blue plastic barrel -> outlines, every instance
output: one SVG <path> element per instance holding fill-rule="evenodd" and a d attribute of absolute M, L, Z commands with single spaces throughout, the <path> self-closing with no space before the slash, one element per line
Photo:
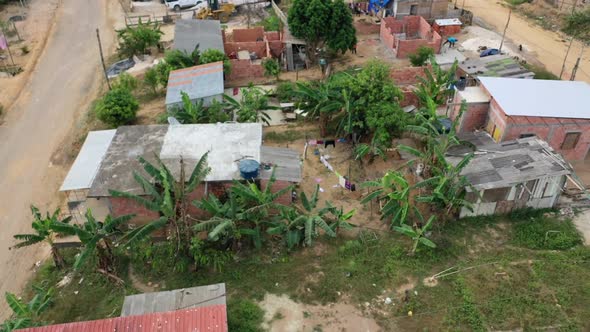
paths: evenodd
<path fill-rule="evenodd" d="M 239 162 L 239 169 L 241 177 L 247 180 L 251 180 L 257 178 L 259 173 L 260 165 L 258 161 L 251 159 L 244 159 Z"/>

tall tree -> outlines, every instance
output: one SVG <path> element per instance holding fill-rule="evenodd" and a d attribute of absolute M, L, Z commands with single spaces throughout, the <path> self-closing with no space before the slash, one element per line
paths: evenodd
<path fill-rule="evenodd" d="M 60 220 L 60 209 L 55 210 L 53 214 L 46 213 L 44 218 L 36 206 L 31 206 L 31 211 L 34 219 L 31 226 L 35 233 L 21 234 L 14 235 L 14 239 L 22 241 L 10 248 L 21 248 L 45 241 L 50 246 L 53 259 L 57 268 L 63 268 L 65 264 L 62 256 L 54 243 L 54 238 L 57 233 L 55 226 L 59 223 L 68 224 L 71 220 L 71 216 Z"/>
<path fill-rule="evenodd" d="M 355 29 L 352 23 L 352 15 L 342 0 L 333 1 L 331 0 L 295 0 L 288 14 L 288 22 L 291 33 L 296 37 L 306 40 L 308 48 L 307 54 L 311 60 L 315 60 L 315 53 L 316 49 L 321 48 L 325 45 L 335 50 L 344 52 L 348 49 L 351 49 L 356 43 Z"/>
<path fill-rule="evenodd" d="M 298 107 L 304 111 L 307 117 L 311 119 L 319 118 L 320 137 L 326 137 L 328 124 L 331 119 L 336 113 L 340 111 L 343 105 L 341 96 L 335 88 L 328 82 L 297 82 L 296 94 L 299 100 Z"/>

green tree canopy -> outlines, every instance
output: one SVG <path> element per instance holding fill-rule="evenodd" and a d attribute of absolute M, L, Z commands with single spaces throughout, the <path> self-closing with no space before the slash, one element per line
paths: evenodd
<path fill-rule="evenodd" d="M 136 27 L 128 27 L 116 31 L 119 39 L 119 44 L 118 53 L 123 56 L 127 57 L 131 57 L 135 55 L 142 55 L 147 53 L 149 48 L 157 46 L 163 33 L 160 29 L 158 24 L 149 22 L 142 24 L 141 19 Z"/>
<path fill-rule="evenodd" d="M 313 57 L 313 53 L 316 48 L 326 45 L 333 50 L 344 52 L 353 47 L 356 43 L 356 31 L 353 25 L 352 15 L 343 0 L 338 0 L 334 1 L 328 0 L 295 0 L 288 14 L 288 20 L 290 31 L 294 36 L 305 40 L 310 50 L 308 56 Z"/>

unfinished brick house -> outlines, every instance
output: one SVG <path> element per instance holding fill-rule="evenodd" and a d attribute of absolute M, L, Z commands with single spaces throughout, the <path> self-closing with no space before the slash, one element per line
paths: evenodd
<path fill-rule="evenodd" d="M 211 171 L 204 181 L 189 196 L 190 201 L 202 198 L 210 194 L 221 197 L 235 180 L 243 181 L 238 168 L 239 161 L 243 159 L 252 159 L 262 164 L 270 164 L 276 167 L 274 191 L 301 181 L 301 165 L 298 151 L 287 149 L 262 146 L 262 125 L 255 123 L 220 123 L 216 124 L 124 126 L 115 130 L 91 132 L 69 172 L 60 190 L 66 193 L 69 208 L 72 215 L 79 216 L 89 208 L 99 220 L 109 214 L 116 216 L 128 214 L 136 214 L 132 224 L 140 225 L 158 218 L 158 213 L 147 209 L 128 198 L 112 197 L 109 190 L 116 190 L 141 195 L 145 194 L 143 187 L 134 178 L 134 171 L 146 175 L 137 158 L 142 157 L 151 162 L 155 162 L 156 156 L 160 158 L 176 178 L 180 178 L 180 156 L 184 160 L 186 172 L 190 173 L 198 160 L 209 150 L 208 163 Z M 260 167 L 259 175 L 254 181 L 264 187 L 270 177 L 272 170 Z M 188 212 L 195 218 L 203 217 L 204 212 L 191 205 Z M 285 205 L 292 201 L 290 194 L 286 194 L 278 200 Z"/>
<path fill-rule="evenodd" d="M 280 58 L 284 48 L 278 31 L 265 32 L 263 27 L 257 27 L 249 29 L 234 29 L 231 34 L 226 34 L 224 30 L 222 34 L 225 53 L 230 59 L 232 67 L 231 74 L 226 77 L 228 80 L 244 78 L 261 77 L 265 74 L 262 64 L 263 59 L 268 58 Z"/>
<path fill-rule="evenodd" d="M 582 160 L 586 158 L 590 145 L 590 85 L 584 82 L 522 79 L 513 78 L 479 77 L 480 85 L 475 87 L 469 87 L 462 91 L 458 90 L 455 95 L 451 114 L 453 118 L 457 115 L 461 101 L 465 100 L 467 104 L 467 109 L 461 121 L 459 132 L 465 132 L 481 129 L 487 131 L 498 142 L 502 142 L 532 136 L 536 136 L 545 141 L 555 150 L 560 153 L 568 160 Z"/>
<path fill-rule="evenodd" d="M 405 67 L 407 68 L 391 69 L 390 76 L 393 80 L 396 86 L 400 88 L 403 94 L 403 99 L 400 103 L 400 107 L 404 107 L 418 104 L 418 99 L 415 93 L 416 87 L 419 82 L 418 77 L 425 77 L 425 70 L 429 67 Z"/>
<path fill-rule="evenodd" d="M 400 19 L 396 19 L 392 17 L 386 17 L 381 21 L 380 38 L 382 42 L 395 53 L 397 58 L 407 58 L 410 54 L 415 53 L 418 48 L 422 46 L 429 47 L 433 49 L 436 54 L 440 53 L 441 45 L 441 37 L 428 23 L 425 19 L 420 16 L 407 16 Z"/>
<path fill-rule="evenodd" d="M 448 0 L 393 0 L 391 4 L 391 8 L 394 18 L 402 18 L 408 16 L 420 16 L 427 19 L 446 18 L 448 10 L 449 4 Z"/>

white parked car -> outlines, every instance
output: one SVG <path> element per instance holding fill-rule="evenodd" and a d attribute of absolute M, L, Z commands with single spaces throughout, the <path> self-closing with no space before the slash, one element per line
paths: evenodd
<path fill-rule="evenodd" d="M 182 9 L 187 8 L 198 6 L 198 7 L 194 9 L 200 9 L 204 7 L 207 7 L 208 5 L 206 0 L 165 0 L 165 4 L 167 8 L 172 9 L 176 11 L 178 11 Z"/>

